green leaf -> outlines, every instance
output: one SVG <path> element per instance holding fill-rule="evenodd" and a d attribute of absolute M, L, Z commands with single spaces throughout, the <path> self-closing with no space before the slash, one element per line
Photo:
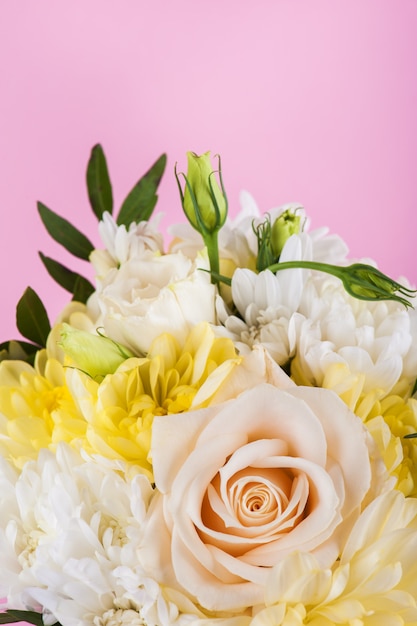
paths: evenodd
<path fill-rule="evenodd" d="M 95 291 L 94 286 L 86 279 L 83 276 L 79 275 L 76 278 L 73 290 L 73 295 L 72 300 L 77 302 L 86 303 L 91 294 Z"/>
<path fill-rule="evenodd" d="M 88 260 L 90 254 L 94 248 L 93 244 L 76 228 L 69 222 L 57 214 L 40 202 L 37 205 L 40 216 L 49 234 L 59 243 L 73 255 L 84 260 Z"/>
<path fill-rule="evenodd" d="M 163 154 L 140 180 L 136 184 L 127 196 L 122 205 L 117 218 L 117 224 L 120 225 L 124 224 L 128 227 L 132 222 L 138 222 L 148 220 L 150 217 L 156 204 L 158 196 L 155 194 L 165 169 L 167 156 Z"/>
<path fill-rule="evenodd" d="M 101 145 L 97 144 L 92 149 L 86 172 L 88 194 L 91 206 L 99 221 L 105 211 L 112 213 L 113 205 L 112 188 L 108 172 L 106 159 Z"/>
<path fill-rule="evenodd" d="M 59 262 L 51 258 L 46 256 L 40 251 L 39 255 L 50 276 L 62 287 L 72 294 L 77 290 L 77 292 L 81 292 L 81 285 L 83 285 L 83 291 L 89 295 L 94 291 L 94 286 L 85 278 L 76 272 L 71 270 Z"/>
<path fill-rule="evenodd" d="M 9 609 L 9 610 L 0 613 L 0 624 L 16 623 L 17 622 L 25 621 L 36 626 L 44 626 L 44 622 L 41 614 L 33 611 L 29 611 Z M 61 626 L 57 621 L 53 626 Z"/>
<path fill-rule="evenodd" d="M 46 310 L 40 298 L 32 288 L 28 287 L 19 301 L 17 305 L 16 314 L 16 321 L 19 332 L 26 338 L 43 347 L 46 345 L 46 340 L 51 328 Z"/>

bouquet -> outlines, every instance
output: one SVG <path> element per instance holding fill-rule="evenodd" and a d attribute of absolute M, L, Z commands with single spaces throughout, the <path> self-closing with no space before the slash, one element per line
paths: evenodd
<path fill-rule="evenodd" d="M 299 626 L 386 626 L 417 625 L 417 336 L 416 293 L 404 278 L 397 282 L 380 272 L 374 262 L 350 261 L 344 241 L 324 228 L 313 230 L 302 207 L 291 203 L 262 215 L 249 193 L 242 193 L 240 214 L 230 220 L 220 160 L 214 165 L 209 154 L 189 154 L 186 174 L 175 170 L 185 221 L 170 228 L 171 242 L 166 247 L 153 211 L 166 160 L 164 154 L 133 187 L 117 213 L 113 211 L 112 189 L 103 149 L 95 145 L 87 166 L 88 194 L 103 244 L 100 249 L 64 218 L 39 202 L 39 215 L 52 238 L 93 267 L 94 283 L 44 254 L 40 256 L 50 276 L 71 293 L 72 298 L 52 326 L 40 297 L 29 287 L 17 305 L 17 327 L 24 338 L 0 345 L 0 597 L 4 598 L 0 624 L 25 620 L 34 624 L 73 626 Z"/>

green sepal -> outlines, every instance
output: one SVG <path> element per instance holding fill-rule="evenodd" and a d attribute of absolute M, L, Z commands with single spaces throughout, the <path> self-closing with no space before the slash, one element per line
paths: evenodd
<path fill-rule="evenodd" d="M 47 338 L 51 329 L 49 319 L 45 308 L 37 293 L 30 287 L 28 287 L 17 304 L 16 313 L 16 322 L 18 330 L 23 336 L 41 347 L 45 347 Z"/>
<path fill-rule="evenodd" d="M 18 610 L 10 609 L 0 613 L 0 624 L 7 624 L 12 623 L 21 622 L 25 621 L 36 626 L 44 626 L 42 614 L 32 611 Z M 52 626 L 61 626 L 59 622 L 55 622 Z"/>
<path fill-rule="evenodd" d="M 164 172 L 167 158 L 164 153 L 137 183 L 129 193 L 123 202 L 116 221 L 118 225 L 124 225 L 128 227 L 133 222 L 147 221 L 150 217 L 157 202 L 158 197 L 156 192 Z"/>
<path fill-rule="evenodd" d="M 92 149 L 87 168 L 86 176 L 88 193 L 89 200 L 93 211 L 100 221 L 105 210 L 111 214 L 113 209 L 113 201 L 112 188 L 108 172 L 106 159 L 101 145 L 97 144 Z"/>
<path fill-rule="evenodd" d="M 90 254 L 94 249 L 93 245 L 86 236 L 85 236 L 69 222 L 57 214 L 40 202 L 37 205 L 40 216 L 48 232 L 54 240 L 61 244 L 65 249 L 75 256 L 84 260 L 88 260 Z"/>
<path fill-rule="evenodd" d="M 41 252 L 38 253 L 45 267 L 49 274 L 59 285 L 72 294 L 89 294 L 82 300 L 77 300 L 84 303 L 88 297 L 94 290 L 94 286 L 85 278 L 76 272 L 73 271 L 57 261 L 51 258 L 46 256 Z"/>
<path fill-rule="evenodd" d="M 209 273 L 213 281 L 217 283 L 222 283 L 228 286 L 231 286 L 232 282 L 232 278 L 223 275 L 218 272 L 202 268 L 200 268 L 200 271 L 204 272 Z"/>
<path fill-rule="evenodd" d="M 40 348 L 40 346 L 20 340 L 10 340 L 0 344 L 0 362 L 6 360 L 15 360 L 24 361 L 33 365 L 36 354 Z"/>

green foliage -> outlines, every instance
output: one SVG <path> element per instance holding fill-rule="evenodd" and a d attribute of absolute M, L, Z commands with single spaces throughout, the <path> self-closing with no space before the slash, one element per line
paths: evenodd
<path fill-rule="evenodd" d="M 40 216 L 48 232 L 54 240 L 63 245 L 65 249 L 75 256 L 84 260 L 88 260 L 90 254 L 94 248 L 93 244 L 89 241 L 87 237 L 84 235 L 69 222 L 57 214 L 40 202 L 37 205 Z"/>
<path fill-rule="evenodd" d="M 157 202 L 158 197 L 156 192 L 160 182 L 166 166 L 166 156 L 164 153 L 137 183 L 129 193 L 122 204 L 120 211 L 117 218 L 117 224 L 129 226 L 133 222 L 137 222 L 144 221 L 149 219 Z"/>
<path fill-rule="evenodd" d="M 18 303 L 16 313 L 16 321 L 19 332 L 32 343 L 18 340 L 0 343 L 0 360 L 18 359 L 33 363 L 37 351 L 46 345 L 46 340 L 51 328 L 46 309 L 34 290 L 28 287 Z M 122 204 L 117 219 L 117 224 L 128 227 L 132 222 L 149 220 L 157 201 L 157 190 L 166 166 L 166 156 L 164 153 L 140 179 L 129 193 Z M 105 155 L 101 145 L 97 144 L 92 148 L 86 171 L 87 190 L 90 203 L 96 216 L 100 221 L 105 211 L 112 213 L 113 209 L 112 189 Z M 39 201 L 37 205 L 42 222 L 51 237 L 73 255 L 87 262 L 94 247 L 90 240 L 72 224 Z M 41 260 L 49 274 L 60 286 L 71 293 L 73 300 L 84 303 L 94 291 L 94 287 L 88 279 L 39 251 Z"/>
<path fill-rule="evenodd" d="M 74 295 L 73 299 L 85 303 L 88 298 L 94 290 L 94 286 L 85 278 L 79 274 L 69 269 L 65 266 L 52 258 L 46 256 L 39 252 L 39 255 L 50 276 L 62 287 Z M 76 293 L 78 297 L 74 297 Z"/>
<path fill-rule="evenodd" d="M 47 338 L 51 328 L 48 316 L 45 308 L 39 297 L 33 289 L 28 287 L 19 301 L 17 305 L 16 314 L 16 321 L 18 330 L 23 336 L 36 344 L 40 347 L 45 347 Z"/>
<path fill-rule="evenodd" d="M 101 145 L 97 144 L 92 149 L 87 168 L 86 178 L 87 184 L 88 195 L 92 209 L 99 220 L 101 219 L 105 210 L 111 214 L 113 209 L 113 201 L 112 188 L 108 172 L 106 159 Z"/>

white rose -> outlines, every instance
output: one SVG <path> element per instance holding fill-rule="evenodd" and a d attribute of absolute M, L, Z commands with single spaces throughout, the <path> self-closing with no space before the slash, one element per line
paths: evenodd
<path fill-rule="evenodd" d="M 144 557 L 162 582 L 171 585 L 177 584 L 206 610 L 240 612 L 263 601 L 264 587 L 269 570 L 287 555 L 299 550 L 313 553 L 323 567 L 332 564 L 340 553 L 344 536 L 358 515 L 373 478 L 370 437 L 362 423 L 335 394 L 323 389 L 296 387 L 279 389 L 269 384 L 262 384 L 243 393 L 233 400 L 198 411 L 156 418 L 153 428 L 152 454 L 157 491 L 151 507 Z M 169 572 L 169 553 L 173 568 Z"/>
<path fill-rule="evenodd" d="M 120 268 L 111 270 L 98 287 L 95 298 L 101 312 L 98 324 L 103 326 L 109 337 L 131 349 L 135 353 L 146 353 L 155 338 L 165 332 L 170 332 L 182 343 L 193 326 L 203 321 L 215 323 L 215 300 L 216 288 L 211 284 L 209 274 L 201 270 L 196 262 L 187 258 L 181 253 L 164 255 L 148 252 L 140 258 L 129 259 Z"/>

